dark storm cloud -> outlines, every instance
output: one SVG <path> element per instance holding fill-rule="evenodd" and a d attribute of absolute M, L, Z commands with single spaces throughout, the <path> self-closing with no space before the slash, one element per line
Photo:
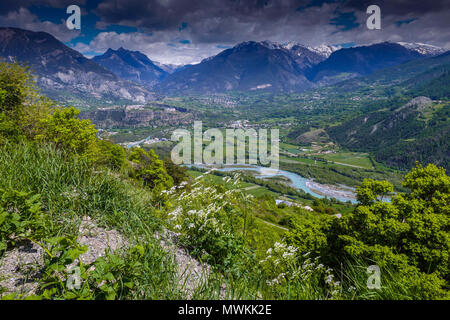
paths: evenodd
<path fill-rule="evenodd" d="M 99 4 L 95 12 L 101 19 L 99 26 L 110 24 L 125 24 L 154 31 L 160 31 L 183 30 L 183 24 L 189 24 L 189 33 L 194 41 L 205 42 L 222 41 L 226 42 L 239 41 L 244 37 L 260 38 L 262 36 L 268 38 L 277 38 L 283 30 L 287 32 L 308 26 L 318 26 L 329 23 L 335 26 L 337 31 L 346 31 L 357 28 L 360 24 L 364 24 L 365 12 L 369 5 L 376 4 L 382 8 L 382 14 L 392 20 L 401 21 L 417 18 L 413 15 L 424 15 L 449 11 L 448 0 L 427 1 L 419 0 L 303 0 L 249 0 L 245 1 L 235 0 L 151 0 L 147 1 L 137 0 L 106 0 Z M 448 29 L 448 22 L 440 26 Z M 317 15 L 325 15 L 325 19 Z M 361 18 L 358 22 L 357 16 Z"/>
<path fill-rule="evenodd" d="M 185 29 L 195 41 L 206 42 L 224 41 L 228 42 L 239 41 L 246 37 L 257 38 L 264 35 L 270 39 L 270 33 L 279 32 L 280 28 L 273 29 L 274 24 L 290 28 L 300 26 L 306 23 L 312 25 L 317 24 L 318 20 L 302 20 L 297 10 L 302 1 L 286 0 L 273 1 L 269 0 L 248 0 L 244 1 L 234 0 L 211 0 L 207 1 L 197 0 L 152 0 L 148 1 L 134 0 L 123 1 L 119 0 L 108 0 L 101 3 L 95 11 L 101 20 L 99 26 L 110 24 L 126 24 L 152 31 L 172 31 Z"/>
<path fill-rule="evenodd" d="M 400 16 L 410 14 L 414 14 L 421 15 L 433 12 L 448 11 L 450 4 L 448 0 L 349 0 L 345 2 L 345 7 L 349 9 L 360 10 L 364 10 L 370 5 L 375 4 L 381 7 L 384 13 L 390 15 L 396 15 Z"/>
<path fill-rule="evenodd" d="M 157 30 L 172 28 L 178 28 L 182 22 L 188 18 L 206 19 L 210 18 L 225 19 L 232 17 L 239 21 L 258 22 L 267 22 L 283 20 L 288 15 L 292 15 L 294 11 L 302 11 L 309 8 L 318 7 L 328 4 L 335 4 L 340 11 L 365 11 L 368 6 L 374 4 L 382 7 L 384 13 L 388 15 L 397 15 L 401 17 L 410 14 L 422 15 L 432 12 L 449 11 L 449 0 L 435 0 L 431 1 L 417 0 L 308 0 L 248 0 L 244 1 L 236 0 L 150 0 L 146 1 L 138 0 L 106 0 L 99 4 L 96 12 L 105 23 L 130 23 L 136 26 L 150 28 Z"/>
<path fill-rule="evenodd" d="M 285 1 L 251 0 L 244 1 L 234 0 L 211 0 L 207 1 L 201 0 L 151 0 L 147 1 L 137 0 L 109 0 L 101 2 L 95 12 L 101 17 L 103 22 L 115 24 L 128 23 L 136 26 L 158 30 L 172 29 L 179 28 L 183 22 L 189 20 L 199 22 L 209 19 L 225 20 L 229 18 L 234 18 L 240 21 L 252 21 L 265 18 L 273 18 L 277 19 L 285 15 L 290 11 L 295 10 L 297 1 Z M 263 10 L 270 7 L 270 10 Z"/>
<path fill-rule="evenodd" d="M 67 17 L 65 9 L 68 5 L 75 4 L 82 6 L 86 5 L 86 0 L 0 0 L 0 27 L 15 27 L 35 31 L 43 31 L 51 34 L 62 41 L 69 41 L 78 36 L 80 32 L 76 30 L 69 30 L 65 25 L 64 18 Z"/>
<path fill-rule="evenodd" d="M 0 0 L 0 15 L 3 14 L 8 13 L 12 11 L 17 11 L 21 8 L 27 8 L 31 6 L 35 6 L 37 7 L 42 6 L 46 6 L 56 8 L 63 8 L 68 6 L 72 4 L 79 5 L 84 5 L 86 2 L 86 0 Z"/>
<path fill-rule="evenodd" d="M 360 45 L 384 41 L 422 42 L 450 49 L 449 17 L 450 13 L 449 0 L 102 0 L 0 0 L 0 25 L 21 26 L 26 29 L 48 31 L 64 41 L 73 39 L 72 45 L 76 49 L 89 55 L 103 52 L 109 48 L 117 49 L 122 46 L 130 49 L 143 51 L 152 58 L 169 63 L 193 63 L 217 53 L 222 49 L 247 40 L 269 40 L 277 42 L 295 41 L 310 46 L 350 43 Z M 83 12 L 87 12 L 81 32 L 91 36 L 77 39 L 56 19 L 45 21 L 46 17 L 44 8 L 52 7 L 61 9 L 70 4 L 79 4 Z M 366 29 L 367 7 L 373 4 L 380 6 L 382 19 L 382 30 L 370 30 Z"/>

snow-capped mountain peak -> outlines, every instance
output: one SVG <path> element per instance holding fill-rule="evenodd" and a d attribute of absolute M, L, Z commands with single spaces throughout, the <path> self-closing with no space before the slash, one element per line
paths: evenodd
<path fill-rule="evenodd" d="M 326 58 L 327 58 L 334 52 L 341 48 L 331 45 L 322 44 L 322 45 L 314 47 L 306 47 L 310 50 Z"/>
<path fill-rule="evenodd" d="M 422 43 L 412 43 L 402 42 L 398 42 L 396 43 L 408 49 L 413 50 L 423 55 L 428 56 L 435 56 L 444 53 L 445 51 L 444 49 L 436 46 Z"/>
<path fill-rule="evenodd" d="M 289 41 L 291 42 L 288 42 L 284 44 L 283 43 L 283 48 L 287 49 L 288 50 L 293 50 L 291 49 L 297 46 L 306 48 L 307 47 L 299 43 L 293 41 Z"/>

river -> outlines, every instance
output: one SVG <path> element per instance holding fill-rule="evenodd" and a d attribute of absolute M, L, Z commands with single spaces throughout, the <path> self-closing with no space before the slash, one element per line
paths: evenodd
<path fill-rule="evenodd" d="M 239 171 L 251 171 L 255 172 L 255 177 L 260 178 L 280 177 L 284 177 L 290 180 L 290 186 L 308 193 L 317 198 L 335 198 L 340 201 L 344 202 L 351 201 L 352 203 L 356 203 L 356 197 L 352 188 L 345 186 L 341 186 L 339 187 L 321 184 L 315 182 L 311 179 L 304 178 L 298 174 L 284 170 L 280 170 L 264 167 L 253 165 L 243 165 L 239 166 L 231 166 L 215 167 L 216 170 L 224 172 Z M 193 166 L 206 169 L 214 167 L 202 165 L 195 165 Z"/>

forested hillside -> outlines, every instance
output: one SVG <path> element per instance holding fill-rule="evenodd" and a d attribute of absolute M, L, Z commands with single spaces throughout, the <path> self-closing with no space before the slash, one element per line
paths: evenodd
<path fill-rule="evenodd" d="M 389 110 L 381 110 L 364 115 L 335 127 L 330 127 L 326 132 L 341 145 L 353 150 L 360 150 L 373 152 L 377 161 L 396 167 L 407 168 L 414 166 L 415 161 L 440 165 L 448 169 L 450 152 L 448 139 L 450 126 L 450 104 L 446 103 L 441 104 L 424 97 L 418 97 L 403 106 Z"/>

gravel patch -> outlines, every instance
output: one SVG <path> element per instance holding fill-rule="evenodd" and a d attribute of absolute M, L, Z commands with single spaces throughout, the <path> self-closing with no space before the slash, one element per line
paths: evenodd
<path fill-rule="evenodd" d="M 38 283 L 44 264 L 43 259 L 45 252 L 39 245 L 27 240 L 20 243 L 13 248 L 7 251 L 2 259 L 0 259 L 0 287 L 6 291 L 0 294 L 0 296 L 6 294 L 14 292 L 20 294 L 28 295 L 35 294 L 38 288 Z M 160 242 L 161 247 L 167 252 L 173 255 L 178 269 L 179 287 L 186 295 L 188 299 L 192 298 L 196 289 L 206 282 L 210 274 L 211 268 L 208 264 L 200 262 L 190 255 L 188 251 L 179 245 L 179 234 L 165 229 L 163 234 L 157 232 L 156 237 Z M 110 230 L 97 226 L 95 222 L 89 217 L 84 217 L 80 225 L 79 230 L 78 243 L 88 247 L 88 251 L 82 255 L 80 257 L 84 264 L 89 264 L 101 257 L 105 255 L 108 250 L 114 251 L 129 247 L 129 242 L 118 232 L 114 230 Z"/>
<path fill-rule="evenodd" d="M 187 296 L 188 299 L 191 299 L 196 289 L 204 283 L 205 283 L 210 273 L 211 269 L 209 265 L 205 263 L 201 263 L 189 254 L 187 250 L 179 245 L 179 234 L 168 230 L 165 230 L 164 234 L 157 233 L 156 236 L 160 241 L 161 247 L 166 251 L 173 254 L 178 269 L 177 271 L 179 280 L 179 289 L 183 291 Z"/>
<path fill-rule="evenodd" d="M 27 295 L 35 294 L 38 288 L 38 283 L 44 263 L 43 259 L 45 252 L 40 246 L 30 241 L 23 241 L 11 250 L 8 250 L 2 259 L 0 259 L 0 287 L 6 291 L 2 294 L 15 293 Z M 128 243 L 120 233 L 114 230 L 107 230 L 98 226 L 92 221 L 90 217 L 84 217 L 80 225 L 78 240 L 79 244 L 88 246 L 88 251 L 82 255 L 80 257 L 84 264 L 89 264 L 105 254 L 108 249 L 112 251 L 128 246 Z"/>
<path fill-rule="evenodd" d="M 80 244 L 88 247 L 88 251 L 81 256 L 81 259 L 84 264 L 90 264 L 105 254 L 108 249 L 114 252 L 118 249 L 129 247 L 128 241 L 118 232 L 114 230 L 107 230 L 96 225 L 94 221 L 89 217 L 84 217 L 80 225 L 79 231 L 78 242 Z"/>
<path fill-rule="evenodd" d="M 38 287 L 37 281 L 40 275 L 40 271 L 43 265 L 43 258 L 44 250 L 36 244 L 30 241 L 23 241 L 11 250 L 7 251 L 3 258 L 0 261 L 0 287 L 6 290 L 5 294 L 14 292 L 20 294 L 30 295 L 35 293 Z"/>

